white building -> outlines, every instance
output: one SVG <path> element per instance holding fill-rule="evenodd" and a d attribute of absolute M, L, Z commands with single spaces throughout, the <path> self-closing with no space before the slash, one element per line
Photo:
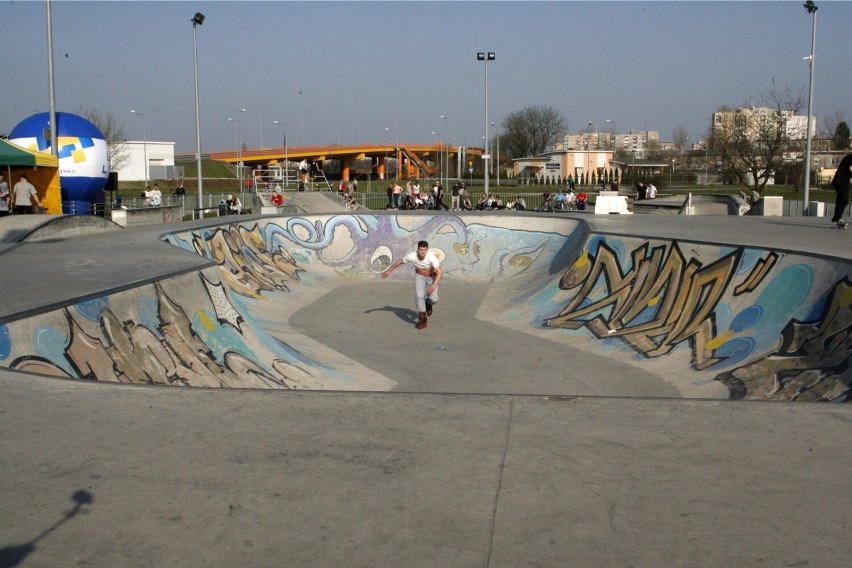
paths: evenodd
<path fill-rule="evenodd" d="M 145 163 L 145 156 L 147 152 L 148 167 L 149 169 L 147 179 L 151 180 L 160 179 L 176 179 L 175 170 L 175 161 L 174 142 L 147 141 L 147 143 L 140 141 L 125 141 L 128 152 L 128 159 L 118 171 L 118 178 L 122 181 L 142 181 L 146 180 Z"/>

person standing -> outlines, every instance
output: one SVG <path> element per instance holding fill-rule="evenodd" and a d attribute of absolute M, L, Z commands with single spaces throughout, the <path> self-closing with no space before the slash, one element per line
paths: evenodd
<path fill-rule="evenodd" d="M 442 184 L 438 181 L 435 193 L 435 210 L 447 210 L 447 208 L 443 201 L 444 197 L 444 190 Z"/>
<path fill-rule="evenodd" d="M 29 214 L 33 213 L 34 202 L 36 207 L 42 207 L 42 204 L 38 198 L 37 192 L 35 188 L 28 180 L 26 174 L 21 174 L 19 182 L 15 184 L 13 190 L 14 214 Z"/>
<path fill-rule="evenodd" d="M 845 155 L 839 165 L 832 180 L 831 185 L 836 191 L 835 211 L 832 220 L 838 228 L 846 228 L 848 224 L 843 219 L 843 215 L 849 202 L 850 180 L 852 177 L 852 153 Z"/>
<path fill-rule="evenodd" d="M 460 209 L 459 199 L 460 197 L 460 184 L 457 180 L 453 185 L 451 191 L 451 210 L 455 211 Z"/>
<path fill-rule="evenodd" d="M 431 252 L 427 241 L 421 240 L 417 246 L 417 250 L 406 254 L 402 259 L 398 260 L 382 273 L 381 278 L 386 279 L 397 268 L 403 264 L 412 264 L 415 270 L 415 284 L 416 306 L 418 313 L 418 321 L 415 327 L 419 329 L 427 328 L 427 319 L 433 312 L 433 307 L 438 301 L 438 285 L 443 275 L 443 270 L 435 254 Z"/>
<path fill-rule="evenodd" d="M 399 209 L 400 196 L 403 190 L 403 188 L 396 181 L 393 185 L 392 193 L 393 197 L 393 201 L 394 209 Z"/>
<path fill-rule="evenodd" d="M 0 216 L 5 216 L 9 214 L 10 208 L 10 194 L 9 190 L 8 185 L 3 174 L 0 174 Z"/>

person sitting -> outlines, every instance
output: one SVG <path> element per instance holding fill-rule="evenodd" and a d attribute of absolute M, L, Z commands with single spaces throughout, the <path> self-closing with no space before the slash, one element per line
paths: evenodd
<path fill-rule="evenodd" d="M 550 193 L 546 191 L 542 194 L 543 200 L 540 210 L 547 212 L 552 212 L 554 203 L 553 204 L 553 199 Z"/>
<path fill-rule="evenodd" d="M 565 196 L 565 206 L 567 210 L 577 210 L 577 197 L 572 188 L 568 192 Z"/>
<path fill-rule="evenodd" d="M 516 205 L 516 201 L 512 198 L 510 197 L 505 206 L 505 208 L 511 210 L 515 210 Z"/>
<path fill-rule="evenodd" d="M 475 209 L 480 211 L 484 210 L 488 205 L 489 198 L 487 194 L 483 192 L 475 207 Z"/>
<path fill-rule="evenodd" d="M 473 207 L 469 197 L 465 194 L 462 198 L 460 206 L 462 210 L 469 211 L 473 210 Z"/>
<path fill-rule="evenodd" d="M 127 207 L 123 204 L 123 200 L 121 196 L 116 196 L 114 203 L 112 204 L 112 208 L 115 209 L 127 209 Z"/>
<path fill-rule="evenodd" d="M 283 197 L 281 193 L 277 189 L 273 189 L 272 195 L 270 200 L 273 205 L 278 206 L 283 206 Z"/>
<path fill-rule="evenodd" d="M 554 199 L 554 205 L 556 209 L 561 210 L 566 209 L 566 198 L 561 188 L 560 188 L 557 193 Z"/>
<path fill-rule="evenodd" d="M 582 192 L 577 195 L 577 209 L 580 210 L 585 210 L 586 204 L 588 197 L 587 193 L 580 191 Z"/>
<path fill-rule="evenodd" d="M 515 205 L 514 209 L 517 211 L 524 211 L 527 209 L 525 201 L 522 196 L 518 195 L 516 198 Z"/>
<path fill-rule="evenodd" d="M 421 210 L 427 208 L 424 200 L 424 196 L 419 193 L 412 193 L 411 199 L 413 203 L 413 208 Z"/>
<path fill-rule="evenodd" d="M 230 194 L 229 198 L 226 202 L 228 209 L 231 213 L 239 215 L 242 211 L 242 205 L 240 199 L 234 194 Z"/>

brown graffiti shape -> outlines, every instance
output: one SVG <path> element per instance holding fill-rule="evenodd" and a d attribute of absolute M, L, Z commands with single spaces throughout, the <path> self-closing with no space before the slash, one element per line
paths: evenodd
<path fill-rule="evenodd" d="M 693 365 L 700 370 L 719 361 L 703 346 L 715 336 L 715 323 L 713 312 L 728 286 L 741 256 L 739 249 L 704 267 L 696 258 L 686 260 L 678 244 L 674 242 L 667 253 L 665 246 L 652 247 L 648 257 L 648 244 L 643 244 L 632 251 L 632 270 L 623 272 L 615 252 L 603 242 L 592 260 L 593 264 L 576 295 L 558 315 L 544 321 L 544 325 L 571 329 L 588 328 L 597 338 L 618 337 L 647 358 L 667 354 L 680 343 L 689 340 L 692 351 Z M 655 309 L 653 319 L 634 325 L 630 324 L 651 305 Z M 606 294 L 597 300 L 590 297 L 602 275 L 605 283 Z M 582 318 L 611 306 L 609 316 L 599 314 L 588 320 Z M 578 307 L 587 299 L 592 301 L 584 307 Z"/>
<path fill-rule="evenodd" d="M 222 267 L 223 278 L 232 290 L 243 295 L 257 297 L 262 290 L 272 290 L 289 291 L 288 283 L 297 282 L 301 271 L 290 254 L 279 247 L 275 252 L 269 251 L 256 224 L 251 231 L 234 224 L 226 228 L 219 228 L 207 237 L 207 248 L 212 260 Z M 204 256 L 205 248 L 201 235 L 193 235 L 192 245 L 197 254 Z"/>

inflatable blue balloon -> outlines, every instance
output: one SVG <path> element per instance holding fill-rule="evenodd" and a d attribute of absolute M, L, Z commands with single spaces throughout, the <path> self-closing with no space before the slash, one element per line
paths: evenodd
<path fill-rule="evenodd" d="M 72 214 L 88 214 L 92 212 L 95 203 L 102 201 L 102 191 L 107 182 L 109 173 L 109 149 L 103 135 L 96 126 L 84 118 L 73 113 L 56 113 L 59 168 L 63 213 Z M 33 115 L 19 123 L 10 133 L 9 141 L 30 150 L 50 153 L 49 129 L 50 125 L 50 114 L 46 112 Z"/>

